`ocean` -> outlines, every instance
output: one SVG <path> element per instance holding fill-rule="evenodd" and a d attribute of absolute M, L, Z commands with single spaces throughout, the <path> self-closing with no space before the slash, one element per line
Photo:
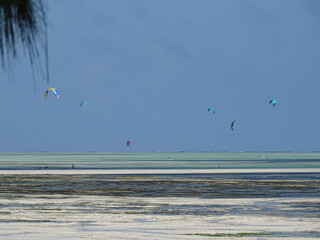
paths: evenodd
<path fill-rule="evenodd" d="M 50 169 L 79 169 L 274 169 L 291 168 L 295 169 L 302 168 L 320 168 L 320 153 L 316 152 L 297 153 L 289 152 L 264 152 L 216 153 L 206 152 L 196 153 L 192 152 L 188 153 L 138 153 L 131 152 L 127 153 L 0 153 L 0 170 L 10 170 Z"/>

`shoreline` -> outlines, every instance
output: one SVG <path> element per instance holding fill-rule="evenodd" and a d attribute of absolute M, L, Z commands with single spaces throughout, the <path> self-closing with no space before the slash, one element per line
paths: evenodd
<path fill-rule="evenodd" d="M 81 175 L 85 174 L 106 175 L 135 175 L 164 174 L 213 174 L 236 173 L 320 173 L 320 168 L 286 168 L 282 169 L 276 168 L 274 169 L 61 169 L 57 170 L 53 169 L 52 170 L 48 169 L 26 170 L 0 170 L 0 175 L 8 175 L 13 174 L 20 175 L 22 174 L 35 175 L 39 174 L 44 175 L 48 174 L 51 175 Z"/>

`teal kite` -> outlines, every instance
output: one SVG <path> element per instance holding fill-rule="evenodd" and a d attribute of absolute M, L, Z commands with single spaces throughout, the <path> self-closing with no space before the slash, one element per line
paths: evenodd
<path fill-rule="evenodd" d="M 215 111 L 213 107 L 209 107 L 208 110 L 208 112 L 212 111 L 214 115 L 215 113 Z"/>
<path fill-rule="evenodd" d="M 272 104 L 274 108 L 276 106 L 277 102 L 275 99 L 273 99 L 269 101 L 269 104 Z"/>
<path fill-rule="evenodd" d="M 80 104 L 81 108 L 85 103 L 87 106 L 88 103 L 89 102 L 85 100 L 81 102 Z"/>

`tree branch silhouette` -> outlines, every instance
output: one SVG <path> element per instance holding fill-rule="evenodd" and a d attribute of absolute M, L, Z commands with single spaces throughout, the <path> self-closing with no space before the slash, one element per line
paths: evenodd
<path fill-rule="evenodd" d="M 41 65 L 39 59 L 39 44 L 43 48 L 45 56 L 45 62 L 46 66 L 45 68 L 47 81 L 49 81 L 48 60 L 47 27 L 47 19 L 46 12 L 47 8 L 42 0 L 0 0 L 0 59 L 2 68 L 6 69 L 10 66 L 12 61 L 19 57 L 19 49 L 29 56 L 30 63 L 32 67 L 37 63 Z"/>

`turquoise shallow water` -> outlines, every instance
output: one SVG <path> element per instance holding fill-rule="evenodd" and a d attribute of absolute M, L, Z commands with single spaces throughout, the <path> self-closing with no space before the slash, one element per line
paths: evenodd
<path fill-rule="evenodd" d="M 276 168 L 274 169 L 289 168 L 320 168 L 320 153 L 288 153 L 280 152 L 264 153 L 256 152 L 248 153 L 243 153 L 0 153 L 0 169 L 39 169 L 43 168 L 52 169 L 69 169 L 73 166 L 78 169 L 243 169 L 248 168 L 255 169 Z"/>

